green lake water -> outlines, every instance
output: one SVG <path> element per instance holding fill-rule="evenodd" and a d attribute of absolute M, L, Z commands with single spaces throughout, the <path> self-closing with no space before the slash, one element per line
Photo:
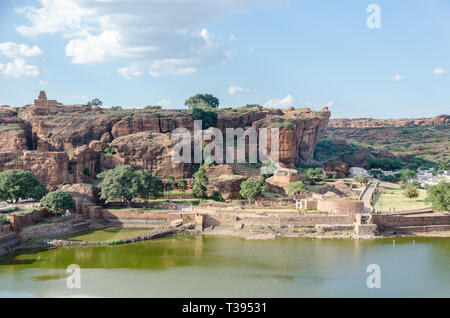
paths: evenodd
<path fill-rule="evenodd" d="M 365 241 L 351 240 L 283 239 L 264 241 L 248 241 L 231 237 L 205 236 L 188 236 L 161 239 L 124 245 L 93 247 L 67 247 L 35 252 L 30 251 L 11 257 L 0 259 L 0 297 L 220 297 L 450 297 L 450 240 L 443 238 L 396 238 L 394 245 L 391 239 Z M 72 238 L 92 240 L 122 238 L 118 236 L 143 229 L 109 229 Z M 367 268 L 371 264 L 379 264 L 381 271 L 381 289 L 369 289 L 366 284 Z M 78 264 L 81 269 L 81 288 L 69 289 L 66 284 L 67 276 L 66 269 L 69 264 Z"/>

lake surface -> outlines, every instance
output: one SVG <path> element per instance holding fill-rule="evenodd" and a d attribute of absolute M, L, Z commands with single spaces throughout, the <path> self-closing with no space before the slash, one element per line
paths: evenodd
<path fill-rule="evenodd" d="M 371 241 L 341 240 L 283 239 L 264 241 L 248 241 L 237 238 L 210 236 L 189 236 L 154 240 L 127 245 L 95 247 L 70 247 L 34 252 L 29 251 L 12 257 L 0 259 L 0 297 L 207 297 L 450 297 L 450 240 L 443 238 L 396 238 L 394 245 L 391 238 Z M 369 274 L 366 270 L 369 264 L 378 264 L 381 269 L 381 289 L 369 289 L 365 283 Z M 65 269 L 71 264 L 78 264 L 81 269 L 81 288 L 69 289 L 66 284 L 68 274 Z M 98 232 L 103 238 L 110 239 L 104 232 Z M 88 239 L 97 240 L 95 234 Z"/>

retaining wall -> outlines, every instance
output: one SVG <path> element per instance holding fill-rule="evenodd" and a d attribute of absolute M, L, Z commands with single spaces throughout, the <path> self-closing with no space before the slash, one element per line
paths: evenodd
<path fill-rule="evenodd" d="M 421 226 L 444 225 L 450 225 L 450 215 L 436 216 L 401 216 L 397 215 L 393 216 L 387 215 L 372 215 L 372 222 L 382 229 L 385 228 L 390 228 L 412 226 Z"/>
<path fill-rule="evenodd" d="M 340 200 L 341 201 L 335 200 L 319 200 L 317 203 L 317 209 L 320 211 L 326 212 L 334 214 L 345 215 L 353 215 L 360 214 L 364 213 L 364 202 L 360 201 Z"/>

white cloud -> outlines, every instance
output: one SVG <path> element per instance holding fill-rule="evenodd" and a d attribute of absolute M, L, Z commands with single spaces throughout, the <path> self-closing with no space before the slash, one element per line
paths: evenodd
<path fill-rule="evenodd" d="M 257 5 L 277 2 L 277 0 L 189 0 L 182 1 L 139 0 L 40 0 L 40 7 L 29 6 L 15 10 L 26 17 L 27 24 L 18 26 L 17 31 L 26 36 L 34 36 L 40 34 L 59 34 L 68 40 L 65 51 L 74 63 L 90 63 L 111 60 L 125 61 L 125 66 L 117 70 L 119 74 L 128 78 L 147 73 L 153 76 L 170 76 L 194 73 L 200 68 L 218 64 L 230 58 L 232 52 L 220 38 L 200 27 L 205 21 L 235 12 L 241 12 Z M 139 68 L 131 67 L 138 62 Z"/>
<path fill-rule="evenodd" d="M 433 74 L 438 75 L 443 75 L 447 73 L 448 72 L 444 69 L 442 68 L 438 68 L 434 70 L 433 73 Z"/>
<path fill-rule="evenodd" d="M 18 44 L 13 42 L 3 42 L 5 43 L 0 43 L 0 54 L 13 59 L 18 58 L 28 58 L 37 56 L 42 54 L 42 52 L 40 48 L 36 46 L 30 47 L 26 45 L 22 44 Z"/>
<path fill-rule="evenodd" d="M 42 54 L 41 49 L 36 46 L 30 47 L 24 44 L 19 44 L 12 42 L 5 42 L 0 44 L 0 56 L 4 56 L 13 60 L 5 64 L 0 63 L 0 71 L 6 76 L 18 78 L 27 77 L 34 77 L 38 76 L 40 72 L 38 67 L 34 65 L 28 65 L 26 61 L 27 58 L 31 58 Z"/>
<path fill-rule="evenodd" d="M 6 76 L 18 78 L 29 77 L 35 77 L 39 76 L 40 72 L 38 67 L 34 65 L 27 65 L 24 59 L 17 58 L 12 61 L 14 62 L 10 62 L 6 64 L 1 64 L 0 62 L 0 71 Z"/>
<path fill-rule="evenodd" d="M 401 81 L 405 79 L 406 79 L 406 77 L 402 75 L 396 74 L 393 79 L 393 81 Z"/>
<path fill-rule="evenodd" d="M 86 100 L 89 98 L 85 95 L 75 95 L 71 97 L 73 98 L 71 99 L 78 100 Z"/>
<path fill-rule="evenodd" d="M 48 85 L 48 81 L 42 80 L 39 81 L 39 82 L 41 86 L 47 86 Z"/>
<path fill-rule="evenodd" d="M 81 64 L 96 62 L 100 62 L 112 57 L 116 57 L 120 55 L 120 34 L 116 31 L 107 30 L 97 36 L 89 35 L 84 38 L 70 40 L 65 49 L 66 55 L 72 58 L 72 63 Z"/>
<path fill-rule="evenodd" d="M 138 64 L 132 64 L 132 65 L 125 67 L 117 69 L 117 72 L 121 75 L 127 79 L 132 79 L 138 77 L 142 75 L 142 71 L 139 70 L 139 68 Z"/>
<path fill-rule="evenodd" d="M 230 42 L 231 41 L 235 41 L 237 39 L 235 35 L 233 34 L 232 33 L 229 37 Z"/>
<path fill-rule="evenodd" d="M 236 86 L 231 85 L 228 89 L 229 96 L 230 95 L 240 95 L 247 94 L 251 91 L 250 90 L 242 87 Z"/>
<path fill-rule="evenodd" d="M 164 99 L 159 101 L 154 105 L 162 106 L 163 108 L 167 108 L 171 106 L 171 100 L 169 99 Z"/>
<path fill-rule="evenodd" d="M 270 99 L 263 105 L 266 107 L 274 107 L 272 108 L 282 107 L 293 106 L 293 105 L 295 102 L 295 98 L 290 94 L 288 94 L 285 98 L 279 99 L 276 98 Z"/>

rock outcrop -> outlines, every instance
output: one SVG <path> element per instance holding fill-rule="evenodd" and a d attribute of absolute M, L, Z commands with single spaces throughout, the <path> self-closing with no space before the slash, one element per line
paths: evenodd
<path fill-rule="evenodd" d="M 236 175 L 225 175 L 215 178 L 209 180 L 209 183 L 207 189 L 207 195 L 210 196 L 216 191 L 225 201 L 229 201 L 237 199 L 241 199 L 240 193 L 240 187 L 241 183 L 248 179 L 244 176 Z"/>
<path fill-rule="evenodd" d="M 336 176 L 339 178 L 344 178 L 348 177 L 349 173 L 349 166 L 347 163 L 341 162 L 334 162 L 333 161 L 325 163 L 323 172 L 326 178 L 330 178 Z"/>
<path fill-rule="evenodd" d="M 100 171 L 112 168 L 119 164 L 129 164 L 139 169 L 146 169 L 164 178 L 171 174 L 177 178 L 188 178 L 192 176 L 192 163 L 176 164 L 172 161 L 171 152 L 175 142 L 171 142 L 170 135 L 174 129 L 184 128 L 193 133 L 194 124 L 190 110 L 135 109 L 116 110 L 84 105 L 64 105 L 55 100 L 48 100 L 45 92 L 41 92 L 33 104 L 18 109 L 7 106 L 0 106 L 0 171 L 8 169 L 26 169 L 36 174 L 41 182 L 52 187 L 65 183 L 81 183 L 92 182 Z M 330 115 L 329 110 L 325 108 L 320 111 L 285 109 L 265 109 L 257 104 L 234 109 L 217 109 L 218 120 L 216 125 L 222 132 L 225 140 L 227 128 L 254 128 L 258 133 L 261 128 L 280 128 L 280 161 L 287 166 L 292 167 L 298 163 L 306 163 L 311 160 L 315 145 L 326 129 Z M 247 157 L 249 152 L 247 144 Z"/>

